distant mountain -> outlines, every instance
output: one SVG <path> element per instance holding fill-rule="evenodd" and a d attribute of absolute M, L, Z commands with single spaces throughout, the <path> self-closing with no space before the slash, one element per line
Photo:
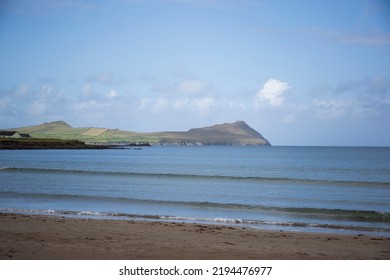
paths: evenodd
<path fill-rule="evenodd" d="M 183 132 L 174 132 L 176 131 L 143 133 L 115 129 L 99 128 L 95 127 L 75 128 L 62 121 L 57 121 L 33 126 L 29 126 L 11 129 L 23 133 L 28 133 L 34 138 L 41 138 L 62 139 L 66 140 L 73 139 L 83 141 L 89 143 L 145 143 L 167 145 L 270 145 L 270 143 L 258 132 L 242 121 L 231 123 L 220 124 L 202 128 L 196 128 Z"/>

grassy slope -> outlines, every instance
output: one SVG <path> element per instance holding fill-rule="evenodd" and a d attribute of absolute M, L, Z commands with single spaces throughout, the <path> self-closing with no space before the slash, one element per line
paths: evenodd
<path fill-rule="evenodd" d="M 128 131 L 124 131 L 116 129 L 109 129 L 89 128 L 91 127 L 83 128 L 74 128 L 65 123 L 66 122 L 58 122 L 46 123 L 41 125 L 25 127 L 14 129 L 22 133 L 26 133 L 30 134 L 34 138 L 43 138 L 66 139 L 75 139 L 80 140 L 86 142 L 97 142 L 101 143 L 114 142 L 148 142 L 153 143 L 158 141 L 157 137 L 145 136 L 138 133 Z"/>
<path fill-rule="evenodd" d="M 96 142 L 101 143 L 112 142 L 139 142 L 158 143 L 162 141 L 166 143 L 188 143 L 199 142 L 204 144 L 235 145 L 266 145 L 270 143 L 263 138 L 261 134 L 254 130 L 243 121 L 227 124 L 216 125 L 209 127 L 193 129 L 186 132 L 167 132 L 145 133 L 140 133 L 116 129 L 94 128 L 89 127 L 85 128 L 74 128 L 64 122 L 60 121 L 58 122 L 46 123 L 41 125 L 31 126 L 13 129 L 23 133 L 27 133 L 36 138 L 71 139 L 75 139 L 87 142 Z"/>

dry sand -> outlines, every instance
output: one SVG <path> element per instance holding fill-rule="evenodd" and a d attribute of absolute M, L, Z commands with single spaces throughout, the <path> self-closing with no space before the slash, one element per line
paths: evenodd
<path fill-rule="evenodd" d="M 70 259 L 74 260 L 85 259 L 200 259 L 348 259 L 390 259 L 390 238 L 362 236 L 287 232 L 262 230 L 224 226 L 158 222 L 77 219 L 48 216 L 9 214 L 0 214 L 0 259 Z"/>

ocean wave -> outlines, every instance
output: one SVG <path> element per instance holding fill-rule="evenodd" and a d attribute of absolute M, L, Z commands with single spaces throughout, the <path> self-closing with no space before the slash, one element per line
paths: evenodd
<path fill-rule="evenodd" d="M 62 216 L 98 218 L 106 218 L 110 219 L 112 218 L 123 219 L 154 220 L 173 222 L 207 223 L 213 224 L 249 226 L 263 226 L 297 228 L 316 228 L 323 229 L 344 230 L 362 232 L 375 232 L 390 233 L 390 228 L 374 227 L 356 226 L 337 224 L 329 224 L 296 222 L 278 221 L 271 221 L 248 219 L 239 219 L 215 217 L 216 218 L 198 217 L 175 216 L 163 215 L 131 214 L 127 213 L 117 213 L 88 211 L 68 211 L 64 210 L 38 209 L 24 209 L 4 208 L 0 208 L 0 213 L 13 213 Z"/>
<path fill-rule="evenodd" d="M 143 199 L 120 197 L 99 196 L 93 195 L 67 194 L 30 193 L 12 192 L 0 192 L 2 197 L 13 197 L 30 198 L 50 200 L 51 199 L 56 199 L 72 201 L 93 201 L 115 203 L 142 204 L 146 206 L 148 205 L 178 207 L 186 207 L 223 209 L 248 211 L 271 212 L 283 212 L 299 216 L 308 216 L 328 219 L 358 221 L 388 223 L 390 223 L 390 212 L 372 211 L 367 210 L 341 209 L 293 207 L 281 207 L 260 205 L 256 205 L 233 203 L 206 202 L 204 201 L 184 201 L 162 200 Z"/>
<path fill-rule="evenodd" d="M 54 174 L 92 175 L 113 176 L 122 176 L 153 177 L 167 179 L 185 179 L 214 180 L 237 181 L 249 181 L 265 183 L 289 183 L 317 185 L 327 185 L 350 186 L 373 186 L 390 187 L 390 182 L 363 181 L 343 180 L 336 180 L 314 179 L 302 178 L 280 177 L 245 176 L 218 175 L 196 174 L 168 173 L 152 173 L 130 172 L 105 171 L 87 170 L 56 169 L 44 168 L 6 167 L 0 167 L 0 172 L 20 172 L 31 173 Z"/>

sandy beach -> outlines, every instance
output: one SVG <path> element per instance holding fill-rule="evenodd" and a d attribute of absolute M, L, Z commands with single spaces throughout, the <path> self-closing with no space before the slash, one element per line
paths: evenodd
<path fill-rule="evenodd" d="M 75 260 L 86 259 L 182 259 L 186 260 L 197 259 L 353 259 L 390 259 L 390 238 L 350 235 L 338 235 L 273 231 L 214 225 L 116 220 L 98 220 L 66 218 L 62 217 L 14 214 L 8 214 L 0 213 L 0 259 L 25 259 L 30 260 L 53 259 L 70 259 Z"/>

